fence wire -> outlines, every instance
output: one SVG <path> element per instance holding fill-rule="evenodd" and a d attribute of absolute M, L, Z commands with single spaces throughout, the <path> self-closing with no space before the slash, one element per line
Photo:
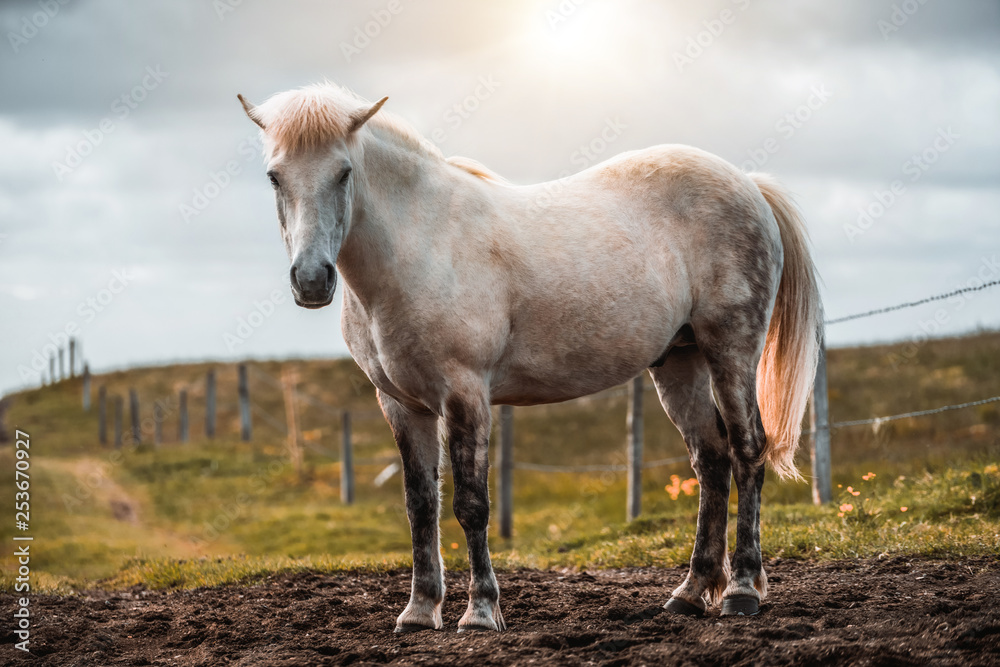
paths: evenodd
<path fill-rule="evenodd" d="M 922 305 L 932 302 L 947 299 L 965 293 L 979 291 L 993 286 L 1000 285 L 1000 280 L 993 280 L 978 286 L 962 288 L 950 292 L 932 296 L 912 302 L 907 302 L 895 305 L 841 317 L 825 321 L 824 324 L 829 325 L 855 320 L 886 313 Z"/>
<path fill-rule="evenodd" d="M 1000 285 L 1000 280 L 993 280 L 977 286 L 966 287 L 916 300 L 827 320 L 823 324 L 831 325 L 865 318 L 919 306 Z M 829 429 L 835 429 L 867 425 L 878 425 L 887 422 L 942 413 L 996 402 L 1000 402 L 1000 395 L 986 399 L 893 415 L 829 423 Z M 547 473 L 625 472 L 629 469 L 626 464 L 580 465 L 575 466 L 540 464 L 514 461 L 513 469 Z M 295 398 L 339 419 L 345 412 L 350 412 L 353 420 L 375 419 L 382 416 L 379 410 L 347 410 L 330 405 L 308 394 L 295 390 Z M 627 386 L 618 386 L 568 402 L 590 402 L 626 396 L 628 392 Z M 642 469 L 650 469 L 689 461 L 688 456 L 678 456 L 642 463 Z M 263 410 L 257 403 L 253 403 L 254 410 L 282 434 L 287 432 L 286 426 Z M 254 373 L 276 388 L 282 389 L 281 381 L 255 366 L 249 366 Z M 398 455 L 357 460 L 360 465 L 388 463 L 398 460 Z M 306 442 L 306 447 L 318 453 L 337 458 L 334 453 Z M 648 391 L 655 391 L 655 387 L 644 387 Z M 815 431 L 806 431 L 802 435 L 810 435 Z"/>
<path fill-rule="evenodd" d="M 988 398 L 959 404 L 943 406 L 931 409 L 865 419 L 834 422 L 829 425 L 830 429 L 867 425 L 879 425 L 883 423 L 902 419 L 925 416 L 998 402 L 1000 402 L 1000 395 Z M 515 469 L 552 473 L 625 472 L 629 466 L 622 464 L 567 466 L 514 462 Z M 688 456 L 679 456 L 642 463 L 643 470 L 688 461 Z M 802 435 L 813 435 L 815 431 L 804 431 Z"/>
<path fill-rule="evenodd" d="M 255 401 L 251 401 L 252 411 L 262 418 L 281 434 L 287 435 L 287 425 L 282 421 L 272 416 Z"/>
<path fill-rule="evenodd" d="M 565 466 L 515 462 L 514 469 L 540 472 L 557 473 L 616 472 L 624 472 L 628 470 L 628 466 L 624 464 Z M 649 469 L 689 461 L 689 456 L 679 456 L 642 463 L 642 469 Z"/>
<path fill-rule="evenodd" d="M 381 411 L 373 409 L 361 410 L 350 410 L 331 405 L 310 395 L 295 389 L 294 394 L 296 400 L 304 402 L 334 417 L 341 418 L 344 412 L 350 412 L 353 420 L 369 420 L 382 417 Z M 284 391 L 281 381 L 256 366 L 249 366 L 254 374 L 258 376 L 279 390 Z"/>
<path fill-rule="evenodd" d="M 959 404 L 951 405 L 925 410 L 887 416 L 866 419 L 835 422 L 830 424 L 831 429 L 846 427 L 865 425 L 880 424 L 885 422 L 914 417 L 918 417 L 987 404 L 1000 401 L 1000 396 L 995 396 L 990 398 Z"/>

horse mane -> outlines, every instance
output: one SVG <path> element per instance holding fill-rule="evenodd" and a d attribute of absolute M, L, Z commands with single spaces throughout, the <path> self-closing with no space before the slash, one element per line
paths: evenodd
<path fill-rule="evenodd" d="M 481 163 L 473 159 L 460 156 L 453 156 L 446 159 L 448 163 L 461 169 L 483 180 L 506 184 L 510 182 L 486 167 Z"/>
<path fill-rule="evenodd" d="M 254 114 L 266 129 L 265 134 L 275 148 L 290 151 L 304 150 L 317 147 L 347 135 L 352 123 L 352 114 L 363 106 L 363 101 L 348 90 L 327 82 L 275 94 L 256 107 Z"/>
<path fill-rule="evenodd" d="M 276 149 L 291 152 L 315 148 L 344 137 L 350 132 L 355 114 L 370 107 L 372 103 L 349 90 L 331 82 L 326 81 L 273 95 L 254 109 L 254 116 L 266 127 L 265 134 Z M 414 149 L 421 149 L 445 160 L 439 148 L 425 138 L 407 122 L 393 113 L 381 110 L 370 119 L 367 124 L 390 133 Z M 446 162 L 482 180 L 505 184 L 509 182 L 477 161 L 466 157 L 454 156 L 446 159 Z"/>
<path fill-rule="evenodd" d="M 326 81 L 275 94 L 255 108 L 254 115 L 266 127 L 265 134 L 276 149 L 294 151 L 315 148 L 347 136 L 353 125 L 355 114 L 370 107 L 372 103 L 349 90 L 331 82 Z M 405 121 L 391 112 L 381 110 L 366 124 L 388 131 L 414 148 L 422 148 L 441 156 L 440 151 Z"/>

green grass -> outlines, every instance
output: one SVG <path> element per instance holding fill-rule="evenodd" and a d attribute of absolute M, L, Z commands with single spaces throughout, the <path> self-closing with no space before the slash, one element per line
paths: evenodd
<path fill-rule="evenodd" d="M 857 483 L 858 498 L 844 492 L 841 504 L 851 503 L 854 508 L 840 516 L 840 505 L 828 506 L 770 504 L 763 507 L 762 540 L 765 557 L 820 559 L 883 557 L 899 555 L 954 557 L 995 554 L 1000 538 L 1000 474 L 995 463 L 934 475 Z M 111 589 L 139 585 L 155 588 L 193 587 L 257 581 L 275 573 L 304 571 L 333 572 L 352 570 L 383 571 L 411 566 L 405 522 L 392 511 L 380 513 L 367 503 L 348 512 L 373 532 L 367 542 L 354 539 L 365 530 L 355 527 L 350 532 L 349 548 L 334 546 L 341 535 L 324 529 L 339 512 L 317 514 L 288 508 L 269 513 L 273 521 L 258 521 L 240 537 L 257 548 L 257 556 L 202 556 L 194 558 L 130 557 L 101 585 Z M 519 532 L 509 544 L 493 536 L 493 557 L 499 569 L 568 567 L 587 568 L 682 565 L 689 559 L 697 512 L 696 497 L 681 496 L 675 501 L 666 500 L 655 512 L 631 523 L 604 520 L 599 497 L 583 498 L 561 509 L 539 508 L 518 513 Z M 444 548 L 447 568 L 467 568 L 463 551 L 450 548 L 446 531 Z M 380 543 L 385 549 L 351 551 L 354 547 Z M 301 540 L 308 545 L 300 554 L 287 547 Z M 736 538 L 731 526 L 730 541 Z"/>
<path fill-rule="evenodd" d="M 311 432 L 303 482 L 284 457 L 284 435 L 270 422 L 255 416 L 255 442 L 242 444 L 236 437 L 235 370 L 219 365 L 220 434 L 216 440 L 174 444 L 169 420 L 164 447 L 127 447 L 118 453 L 96 442 L 96 417 L 80 410 L 77 381 L 14 395 L 5 425 L 31 433 L 33 569 L 35 588 L 63 592 L 101 586 L 189 587 L 257 580 L 277 572 L 304 570 L 387 569 L 410 566 L 410 543 L 399 474 L 379 489 L 372 482 L 382 465 L 357 467 L 357 503 L 349 508 L 339 502 L 339 462 L 324 453 L 339 449 L 339 420 L 307 404 L 300 406 L 302 430 Z M 995 553 L 1000 539 L 1000 425 L 994 405 L 887 424 L 882 429 L 852 428 L 833 432 L 835 504 L 821 508 L 810 504 L 808 484 L 779 482 L 770 475 L 764 488 L 762 541 L 765 557 L 844 558 L 905 554 L 955 557 Z M 625 474 L 546 474 L 519 470 L 515 477 L 515 536 L 508 542 L 491 537 L 497 567 L 606 567 L 683 564 L 691 554 L 697 511 L 697 490 L 671 498 L 664 486 L 693 476 L 687 462 L 644 472 L 643 518 L 625 523 Z M 1000 333 L 927 343 L 916 349 L 885 347 L 830 351 L 831 414 L 836 421 L 925 408 L 1000 394 Z M 623 462 L 625 401 L 618 398 L 516 410 L 515 458 L 521 462 L 582 464 Z M 374 407 L 374 393 L 350 361 L 285 362 L 299 370 L 302 391 L 331 404 L 366 411 Z M 186 385 L 191 393 L 193 435 L 200 431 L 198 389 L 207 364 L 135 370 L 94 379 L 113 395 L 136 386 L 145 405 Z M 646 459 L 675 456 L 685 452 L 680 438 L 647 391 Z M 445 475 L 441 542 L 449 568 L 466 567 L 464 537 L 451 511 L 450 476 Z M 381 421 L 355 419 L 357 458 L 394 454 L 391 434 Z M 255 372 L 250 373 L 254 402 L 277 420 L 284 416 L 280 392 Z M 11 589 L 12 519 L 0 523 L 5 570 L 0 573 L 0 590 Z M 13 494 L 13 452 L 0 444 L 0 490 L 0 495 Z M 274 377 L 281 373 L 278 361 L 254 365 Z"/>

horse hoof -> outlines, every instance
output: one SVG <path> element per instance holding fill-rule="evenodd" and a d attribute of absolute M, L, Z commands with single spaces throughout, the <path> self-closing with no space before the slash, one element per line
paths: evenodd
<path fill-rule="evenodd" d="M 689 602 L 679 598 L 673 597 L 663 606 L 667 611 L 678 614 L 699 617 L 704 616 L 704 610 Z"/>
<path fill-rule="evenodd" d="M 428 630 L 435 630 L 434 627 L 410 623 L 404 623 L 395 627 L 394 632 L 396 634 L 406 634 Z"/>
<path fill-rule="evenodd" d="M 724 599 L 722 605 L 721 614 L 725 616 L 753 616 L 758 614 L 759 610 L 759 602 L 755 597 L 748 595 L 737 595 Z"/>

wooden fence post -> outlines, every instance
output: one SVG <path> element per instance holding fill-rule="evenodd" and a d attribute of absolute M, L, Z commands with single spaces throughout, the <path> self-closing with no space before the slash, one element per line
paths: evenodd
<path fill-rule="evenodd" d="M 99 389 L 98 400 L 99 437 L 99 441 L 101 445 L 107 445 L 107 414 L 106 387 L 102 385 Z"/>
<path fill-rule="evenodd" d="M 812 490 L 813 502 L 818 505 L 829 503 L 832 499 L 832 491 L 829 408 L 827 386 L 826 349 L 824 336 L 821 343 L 811 403 L 810 419 L 812 432 L 811 441 L 811 457 L 813 481 Z"/>
<path fill-rule="evenodd" d="M 141 444 L 140 411 L 138 395 L 134 388 L 129 388 L 130 417 L 131 421 L 131 432 L 133 445 L 137 445 Z"/>
<path fill-rule="evenodd" d="M 208 371 L 206 378 L 205 419 L 205 434 L 207 438 L 211 439 L 215 437 L 216 429 L 216 378 L 214 369 Z"/>
<path fill-rule="evenodd" d="M 299 444 L 298 429 L 295 405 L 295 387 L 297 383 L 296 373 L 290 369 L 282 368 L 282 384 L 286 415 L 287 445 L 289 452 L 289 456 L 293 463 L 299 483 L 303 481 L 302 452 Z"/>
<path fill-rule="evenodd" d="M 61 346 L 58 350 L 58 368 L 59 374 L 58 378 L 61 383 L 66 377 L 64 367 L 64 362 L 65 350 Z"/>
<path fill-rule="evenodd" d="M 115 449 L 122 449 L 123 429 L 123 422 L 124 402 L 122 396 L 115 396 L 114 401 L 114 445 Z"/>
<path fill-rule="evenodd" d="M 500 445 L 498 454 L 499 490 L 499 535 L 505 539 L 511 539 L 513 530 L 513 501 L 512 496 L 513 474 L 513 406 L 500 405 Z"/>
<path fill-rule="evenodd" d="M 241 431 L 241 439 L 248 443 L 252 438 L 251 407 L 250 402 L 247 372 L 247 368 L 245 364 L 240 364 L 238 368 L 238 389 L 240 409 Z"/>
<path fill-rule="evenodd" d="M 75 338 L 70 338 L 69 343 L 69 376 L 71 379 L 76 377 L 75 370 L 75 365 L 76 351 L 77 343 Z"/>
<path fill-rule="evenodd" d="M 185 443 L 189 441 L 188 396 L 186 389 L 181 389 L 179 397 L 179 428 L 178 439 L 181 443 Z"/>
<path fill-rule="evenodd" d="M 55 367 L 56 359 L 55 353 L 51 353 L 49 360 L 49 384 L 51 385 L 56 383 Z"/>
<path fill-rule="evenodd" d="M 91 407 L 91 377 L 88 364 L 84 362 L 83 367 L 82 398 L 83 411 L 89 411 Z"/>
<path fill-rule="evenodd" d="M 353 504 L 355 495 L 352 443 L 351 440 L 351 415 L 349 411 L 342 412 L 342 440 L 341 463 L 341 499 L 344 504 L 348 505 Z"/>
<path fill-rule="evenodd" d="M 641 512 L 642 478 L 643 446 L 643 414 L 644 380 L 643 375 L 639 375 L 630 382 L 628 389 L 627 440 L 627 520 L 631 521 L 637 518 Z"/>
<path fill-rule="evenodd" d="M 161 446 L 163 442 L 163 422 L 165 418 L 165 410 L 164 410 L 161 402 L 158 400 L 153 403 L 154 421 L 154 444 L 157 448 Z"/>

